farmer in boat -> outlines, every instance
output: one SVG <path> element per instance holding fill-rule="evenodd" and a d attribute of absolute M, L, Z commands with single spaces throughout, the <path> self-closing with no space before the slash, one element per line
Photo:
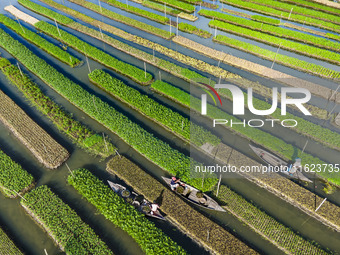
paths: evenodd
<path fill-rule="evenodd" d="M 155 215 L 159 207 L 159 205 L 155 203 L 152 203 L 150 206 L 152 216 L 154 213 Z"/>
<path fill-rule="evenodd" d="M 172 177 L 170 184 L 171 188 L 171 190 L 174 190 L 172 191 L 176 190 L 180 183 L 180 178 L 177 179 L 176 177 Z"/>

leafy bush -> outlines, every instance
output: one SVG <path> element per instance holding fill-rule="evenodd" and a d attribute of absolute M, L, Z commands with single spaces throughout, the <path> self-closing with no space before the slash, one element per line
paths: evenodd
<path fill-rule="evenodd" d="M 191 177 L 191 167 L 194 173 L 194 166 L 199 164 L 178 151 L 172 148 L 168 144 L 157 138 L 100 99 L 91 94 L 80 86 L 69 79 L 34 54 L 23 45 L 15 40 L 2 30 L 0 28 L 0 46 L 7 50 L 11 54 L 24 64 L 28 69 L 69 101 L 82 110 L 91 117 L 119 136 L 134 149 L 165 170 L 175 175 L 177 175 L 185 181 L 194 186 L 201 187 L 201 180 L 196 176 L 197 179 Z M 208 190 L 217 183 L 217 179 L 211 178 L 204 182 L 206 183 L 202 190 Z"/>
<path fill-rule="evenodd" d="M 179 30 L 190 33 L 195 34 L 204 38 L 208 38 L 211 37 L 211 33 L 209 33 L 209 32 L 198 28 L 190 24 L 184 23 L 179 23 L 178 26 Z"/>
<path fill-rule="evenodd" d="M 16 22 L 10 18 L 2 14 L 0 14 L 0 22 L 20 35 L 27 40 L 31 42 L 43 50 L 55 57 L 61 61 L 66 63 L 72 66 L 73 67 L 80 64 L 80 60 L 72 56 L 67 52 L 56 46 L 52 43 L 49 42 L 34 32 L 22 26 L 21 26 Z"/>
<path fill-rule="evenodd" d="M 155 225 L 154 223 L 146 219 L 145 215 L 139 212 L 131 205 L 127 203 L 118 195 L 114 192 L 106 185 L 86 169 L 79 169 L 72 172 L 72 175 L 68 175 L 68 182 L 84 197 L 92 204 L 96 207 L 101 214 L 115 225 L 128 233 L 138 244 L 146 254 L 152 254 L 156 255 L 161 254 L 186 254 L 182 247 L 179 246 L 159 229 Z"/>
<path fill-rule="evenodd" d="M 37 84 L 31 81 L 27 75 L 21 75 L 20 71 L 17 66 L 13 65 L 6 59 L 0 57 L 0 69 L 12 82 L 19 90 L 23 92 L 24 96 L 37 107 L 37 109 L 50 119 L 57 127 L 59 129 L 64 132 L 78 145 L 84 148 L 90 152 L 103 157 L 107 157 L 113 154 L 116 149 L 110 141 L 104 141 L 103 137 L 96 134 L 87 127 L 74 119 L 50 98 L 43 93 Z"/>
<path fill-rule="evenodd" d="M 222 35 L 217 35 L 214 39 L 214 41 L 245 51 L 260 57 L 278 63 L 292 68 L 323 77 L 328 78 L 335 79 L 340 78 L 340 72 L 331 69 L 309 62 L 292 57 L 281 54 L 271 51 L 249 43 Z"/>
<path fill-rule="evenodd" d="M 307 45 L 300 43 L 287 40 L 283 39 L 270 35 L 261 32 L 255 31 L 252 29 L 244 28 L 236 25 L 230 24 L 217 20 L 213 20 L 209 22 L 209 26 L 218 28 L 225 31 L 244 37 L 259 41 L 267 44 L 272 45 L 279 47 L 281 44 L 281 48 L 289 50 L 304 55 L 323 60 L 333 63 L 340 63 L 340 55 L 334 52 Z"/>
<path fill-rule="evenodd" d="M 29 188 L 33 186 L 34 178 L 28 173 L 17 163 L 13 161 L 10 157 L 0 150 L 0 189 L 3 194 L 9 197 L 17 197 L 17 193 L 22 193 Z"/>
<path fill-rule="evenodd" d="M 146 76 L 144 71 L 136 67 L 124 62 L 119 60 L 97 48 L 89 44 L 65 31 L 61 29 L 58 30 L 56 27 L 43 21 L 38 22 L 34 25 L 42 31 L 60 40 L 88 56 L 118 72 L 140 83 L 145 84 L 149 83 L 152 79 L 152 75 L 147 72 Z"/>
<path fill-rule="evenodd" d="M 24 196 L 24 199 L 21 200 L 21 204 L 48 233 L 59 245 L 67 254 L 113 254 L 106 245 L 95 233 L 76 213 L 55 194 L 46 186 L 40 186 Z"/>

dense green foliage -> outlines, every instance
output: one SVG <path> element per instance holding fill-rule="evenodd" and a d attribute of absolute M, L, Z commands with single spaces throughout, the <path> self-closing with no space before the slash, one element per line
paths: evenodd
<path fill-rule="evenodd" d="M 37 188 L 25 195 L 21 202 L 22 205 L 27 208 L 31 215 L 34 216 L 49 234 L 62 248 L 67 254 L 113 254 L 106 245 L 95 233 L 76 213 L 55 194 L 46 186 L 44 185 Z"/>
<path fill-rule="evenodd" d="M 254 31 L 254 29 L 250 29 L 231 24 L 217 20 L 213 20 L 209 22 L 209 26 L 213 27 L 217 27 L 219 29 L 244 37 L 260 41 L 261 42 L 279 47 L 281 44 L 281 48 L 282 48 L 304 55 L 327 61 L 333 63 L 340 63 L 340 54 L 323 49 L 284 39 L 261 32 Z"/>
<path fill-rule="evenodd" d="M 340 44 L 327 39 L 292 30 L 271 25 L 265 24 L 234 16 L 213 11 L 207 10 L 201 10 L 199 13 L 204 16 L 217 19 L 231 24 L 247 28 L 253 30 L 283 38 L 290 39 L 301 42 L 327 49 L 330 49 L 336 51 L 340 51 Z M 283 41 L 281 46 L 286 46 L 288 41 Z M 314 54 L 313 49 L 311 48 L 307 53 Z M 294 48 L 294 45 L 290 46 Z M 258 17 L 263 17 L 262 15 Z M 230 27 L 226 29 L 231 29 Z"/>
<path fill-rule="evenodd" d="M 140 212 L 139 212 L 131 205 L 127 203 L 117 194 L 111 190 L 109 186 L 106 185 L 86 169 L 76 169 L 68 178 L 68 183 L 74 187 L 89 202 L 95 206 L 101 214 L 115 225 L 128 233 L 138 244 L 146 254 L 152 254 L 156 255 L 161 254 L 186 254 L 182 247 L 179 246 L 159 229 Z"/>
<path fill-rule="evenodd" d="M 10 157 L 0 150 L 0 189 L 3 194 L 9 197 L 16 197 L 18 193 L 22 192 L 33 184 L 34 178 L 28 173 L 17 163 L 13 161 Z"/>
<path fill-rule="evenodd" d="M 273 61 L 275 60 L 275 62 L 289 67 L 316 75 L 323 77 L 335 79 L 340 77 L 340 72 L 312 63 L 292 57 L 274 52 L 246 42 L 232 38 L 222 35 L 218 35 L 213 39 L 218 42 L 250 53 L 259 56 L 259 57 Z"/>
<path fill-rule="evenodd" d="M 66 63 L 73 67 L 80 64 L 80 60 L 72 56 L 72 55 L 51 43 L 46 40 L 34 32 L 22 26 L 21 26 L 16 22 L 10 18 L 2 14 L 0 14 L 0 22 L 20 35 L 27 40 L 31 42 L 43 50 L 55 57 L 61 61 Z"/>
<path fill-rule="evenodd" d="M 179 23 L 178 25 L 178 29 L 182 31 L 198 35 L 199 36 L 204 38 L 208 38 L 211 37 L 212 34 L 207 31 L 200 29 L 193 25 L 186 23 Z"/>
<path fill-rule="evenodd" d="M 222 2 L 241 8 L 257 12 L 263 14 L 289 20 L 298 22 L 304 24 L 318 27 L 330 30 L 335 32 L 340 31 L 340 25 L 339 25 L 314 18 L 301 15 L 292 13 L 290 16 L 290 11 L 288 12 L 283 11 L 272 8 L 241 0 L 222 0 Z"/>
<path fill-rule="evenodd" d="M 145 84 L 149 83 L 152 79 L 152 75 L 147 72 L 146 76 L 144 71 L 136 67 L 124 62 L 119 60 L 99 49 L 87 43 L 75 36 L 61 29 L 58 30 L 56 27 L 44 21 L 39 21 L 35 26 L 42 31 L 58 39 L 86 55 L 120 73 L 140 83 Z"/>
<path fill-rule="evenodd" d="M 177 15 L 182 11 L 177 10 L 167 6 L 165 6 L 162 4 L 157 3 L 152 1 L 146 0 L 144 0 L 142 4 L 143 5 L 152 9 L 157 10 L 163 12 L 165 11 L 167 14 L 173 15 Z"/>
<path fill-rule="evenodd" d="M 26 75 L 21 75 L 20 71 L 17 66 L 13 65 L 6 59 L 0 57 L 0 69 L 12 82 L 24 95 L 37 109 L 50 119 L 57 127 L 59 129 L 67 134 L 76 144 L 92 153 L 103 157 L 107 157 L 113 154 L 116 149 L 109 139 L 104 140 L 104 138 L 100 135 L 95 133 L 81 123 L 77 121 L 73 118 L 51 99 L 42 92 L 38 85 L 31 81 L 31 79 Z"/>
<path fill-rule="evenodd" d="M 183 1 L 173 0 L 153 0 L 155 1 L 175 8 L 181 10 L 185 12 L 191 13 L 195 11 L 195 6 L 191 5 L 192 4 L 181 2 Z"/>
<path fill-rule="evenodd" d="M 280 21 L 279 20 L 270 18 L 265 16 L 257 15 L 253 15 L 252 14 L 251 19 L 262 23 L 265 23 L 277 26 L 280 25 Z"/>
<path fill-rule="evenodd" d="M 311 1 L 305 0 L 281 0 L 279 1 L 286 2 L 301 6 L 316 10 L 320 10 L 326 12 L 335 14 L 340 15 L 340 9 L 339 9 L 329 6 L 319 3 Z"/>
<path fill-rule="evenodd" d="M 5 254 L 1 252 L 6 252 L 6 254 L 7 255 L 22 255 L 23 253 L 17 248 L 13 242 L 6 234 L 3 230 L 3 229 L 0 228 L 0 250 L 1 254 Z"/>
<path fill-rule="evenodd" d="M 329 254 L 312 243 L 306 240 L 296 233 L 273 218 L 246 200 L 241 196 L 237 194 L 222 184 L 219 191 L 218 200 L 222 201 L 225 205 L 224 208 L 225 208 L 234 215 L 249 226 L 276 245 L 278 245 L 293 254 Z M 216 189 L 215 194 L 216 196 Z"/>
<path fill-rule="evenodd" d="M 2 30 L 0 28 L 0 45 L 20 61 L 33 73 L 76 106 L 120 137 L 133 148 L 150 160 L 172 174 L 177 175 L 190 184 L 197 187 L 201 187 L 201 179 L 195 179 L 191 174 L 190 168 L 198 164 L 183 154 L 172 148 L 168 144 L 157 138 L 119 112 L 97 97 L 94 96 L 77 84 L 73 82 L 44 61 L 35 55 L 23 45 L 15 40 Z M 216 184 L 216 179 L 212 178 L 207 178 L 203 190 L 209 190 L 212 186 Z"/>
<path fill-rule="evenodd" d="M 150 98 L 146 95 L 141 94 L 139 91 L 126 85 L 121 81 L 113 77 L 101 70 L 94 70 L 89 76 L 90 80 L 103 89 L 139 111 L 158 123 L 168 128 L 172 131 L 199 147 L 208 142 L 213 145 L 217 145 L 220 143 L 220 139 L 207 130 L 193 123 L 187 118 Z"/>
<path fill-rule="evenodd" d="M 302 153 L 302 151 L 291 144 L 285 142 L 279 138 L 274 136 L 259 129 L 241 125 L 233 125 L 233 127 L 226 125 L 225 127 L 233 130 L 250 140 L 267 148 L 275 153 L 284 157 L 287 159 L 292 160 L 296 157 L 301 157 L 303 164 L 323 164 L 325 163 L 318 158 L 306 153 Z M 201 112 L 201 103 L 199 99 L 192 96 L 184 91 L 164 82 L 156 81 L 151 85 L 153 89 L 166 95 L 174 100 L 195 110 Z M 330 141 L 333 139 L 328 139 L 331 143 L 335 142 L 339 147 L 339 134 L 333 132 L 329 132 L 325 129 L 306 121 L 305 122 L 300 130 L 300 131 L 316 139 L 324 140 L 328 135 L 336 141 Z M 241 122 L 241 120 L 232 115 L 229 114 L 212 105 L 208 104 L 207 107 L 207 116 L 214 119 L 224 119 L 231 120 L 235 123 Z M 318 174 L 337 184 L 340 183 L 339 173 L 331 172 L 326 171 Z M 294 120 L 298 117 L 291 115 Z M 264 103 L 260 103 L 262 108 Z M 306 132 L 303 128 L 307 128 Z"/>
<path fill-rule="evenodd" d="M 171 35 L 168 31 L 161 29 L 140 21 L 130 18 L 126 16 L 109 10 L 91 2 L 83 0 L 70 0 L 70 1 L 89 9 L 109 18 L 127 25 L 135 27 L 143 31 L 162 37 L 168 39 L 174 35 L 172 32 Z"/>
<path fill-rule="evenodd" d="M 169 22 L 169 18 L 159 15 L 149 11 L 145 10 L 120 2 L 116 0 L 101 0 L 115 7 L 119 8 L 128 12 L 130 12 L 139 16 L 142 16 L 160 23 L 166 24 Z"/>

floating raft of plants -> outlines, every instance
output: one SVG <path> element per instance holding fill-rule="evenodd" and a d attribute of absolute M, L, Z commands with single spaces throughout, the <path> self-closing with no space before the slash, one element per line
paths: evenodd
<path fill-rule="evenodd" d="M 27 212 L 37 223 L 41 225 L 48 234 L 64 252 L 69 255 L 80 254 L 89 254 L 112 255 L 114 254 L 107 246 L 85 222 L 78 216 L 76 212 L 60 199 L 57 195 L 53 193 L 49 187 L 43 185 L 26 194 L 21 201 L 21 204 Z"/>
<path fill-rule="evenodd" d="M 105 184 L 90 172 L 86 169 L 77 169 L 68 176 L 68 183 L 74 187 L 87 201 L 97 208 L 100 213 L 107 219 L 115 225 L 128 233 L 138 244 L 145 253 L 149 255 L 170 254 L 174 254 L 183 255 L 187 254 L 183 248 L 176 243 L 156 226 L 153 222 L 148 220 L 145 215 L 138 211 L 117 194 L 111 190 L 109 186 Z"/>
<path fill-rule="evenodd" d="M 25 170 L 17 163 L 13 161 L 10 157 L 0 150 L 0 190 L 5 196 L 13 198 L 23 194 L 29 190 L 34 187 L 34 178 Z"/>
<path fill-rule="evenodd" d="M 72 118 L 70 114 L 66 112 L 50 98 L 44 94 L 37 84 L 34 83 L 26 74 L 22 74 L 17 66 L 13 65 L 6 59 L 0 57 L 0 69 L 11 82 L 11 84 L 15 85 L 32 104 L 42 113 L 47 117 L 56 125 L 58 129 L 66 133 L 77 145 L 95 155 L 98 155 L 105 158 L 115 153 L 116 149 L 112 143 L 102 135 L 96 134 L 86 126 Z"/>
<path fill-rule="evenodd" d="M 62 163 L 68 159 L 69 155 L 68 151 L 64 148 L 56 141 L 43 129 L 36 123 L 13 101 L 5 94 L 0 90 L 0 120 L 32 153 L 46 168 L 58 168 Z M 3 37 L 1 34 L 0 44 L 9 42 L 2 41 Z"/>
<path fill-rule="evenodd" d="M 7 255 L 22 255 L 23 253 L 18 249 L 14 243 L 8 236 L 1 227 L 0 229 L 0 254 Z"/>
<path fill-rule="evenodd" d="M 182 200 L 182 199 L 144 171 L 132 162 L 124 157 L 119 157 L 117 156 L 108 162 L 107 167 L 107 171 L 116 175 L 132 187 L 139 193 L 144 195 L 148 200 L 153 201 L 162 196 L 161 210 L 166 213 L 168 217 L 178 225 L 183 231 L 196 240 L 206 248 L 217 254 L 236 254 L 240 255 L 247 254 L 258 254 L 256 252 L 220 226 L 198 212 Z"/>

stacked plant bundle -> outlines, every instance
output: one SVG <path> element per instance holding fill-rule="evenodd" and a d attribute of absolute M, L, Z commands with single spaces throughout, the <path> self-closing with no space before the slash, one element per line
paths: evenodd
<path fill-rule="evenodd" d="M 207 31 L 200 29 L 197 28 L 197 27 L 190 24 L 184 23 L 179 23 L 178 25 L 178 29 L 184 32 L 191 33 L 199 36 L 204 38 L 208 38 L 211 37 L 212 34 Z"/>
<path fill-rule="evenodd" d="M 159 15 L 149 11 L 145 10 L 120 2 L 116 0 L 101 0 L 113 6 L 121 9 L 128 12 L 132 13 L 136 15 L 141 16 L 160 23 L 165 24 L 169 23 L 169 18 Z M 72 1 L 76 3 L 77 3 L 77 0 L 70 0 Z"/>
<path fill-rule="evenodd" d="M 96 4 L 91 3 L 91 2 L 83 0 L 70 0 L 70 2 L 72 2 L 89 9 L 118 22 L 134 27 L 146 32 L 159 36 L 166 39 L 170 39 L 174 34 L 175 33 L 170 33 L 167 31 L 153 26 L 148 24 L 125 16 L 115 12 L 111 11 Z M 50 0 L 42 0 L 45 1 L 52 1 Z"/>
<path fill-rule="evenodd" d="M 241 196 L 237 194 L 224 185 L 221 185 L 218 195 L 218 200 L 225 204 L 224 208 L 226 209 L 236 217 L 253 229 L 282 250 L 292 254 L 328 254 L 326 251 L 315 245 L 279 222 L 246 200 Z M 217 189 L 213 192 L 216 196 Z"/>
<path fill-rule="evenodd" d="M 42 164 L 48 168 L 56 168 L 69 158 L 69 152 L 56 141 L 43 129 L 36 123 L 13 101 L 5 94 L 0 90 L 0 120 L 32 153 Z"/>
<path fill-rule="evenodd" d="M 105 139 L 102 135 L 96 134 L 86 126 L 72 118 L 70 114 L 66 112 L 50 98 L 43 93 L 37 84 L 31 81 L 29 77 L 25 74 L 22 74 L 17 66 L 13 65 L 6 59 L 0 57 L 0 69 L 7 77 L 24 95 L 35 107 L 52 121 L 56 125 L 58 129 L 64 132 L 79 146 L 93 154 L 98 155 L 105 158 L 115 153 L 116 149 L 109 139 Z"/>
<path fill-rule="evenodd" d="M 227 23 L 217 20 L 211 20 L 208 26 L 220 29 L 224 31 L 238 35 L 243 37 L 262 42 L 266 44 L 275 46 L 284 49 L 314 58 L 326 61 L 332 63 L 336 64 L 340 64 L 340 55 L 334 52 L 323 49 L 284 39 L 264 33 L 256 31 L 255 32 L 253 28 L 251 29 L 240 27 L 240 26 Z"/>
<path fill-rule="evenodd" d="M 271 24 L 265 24 L 271 22 L 269 21 L 265 22 L 260 20 L 260 22 L 234 16 L 214 11 L 206 10 L 202 10 L 198 12 L 200 15 L 215 19 L 235 25 L 264 33 L 287 39 L 294 40 L 300 42 L 305 43 L 322 48 L 334 51 L 340 51 L 340 43 L 334 42 L 328 39 L 319 37 L 296 31 L 289 29 L 278 27 Z M 258 15 L 257 20 L 261 17 L 261 19 L 267 19 L 272 20 L 272 19 Z M 286 46 L 286 40 L 282 46 Z M 313 53 L 312 49 L 311 47 L 309 52 Z"/>
<path fill-rule="evenodd" d="M 292 14 L 288 11 L 279 10 L 247 1 L 241 0 L 222 0 L 222 2 L 240 8 L 248 10 L 275 17 L 285 19 L 291 21 L 300 23 L 305 25 L 309 25 L 315 27 L 317 27 L 336 32 L 340 31 L 340 25 L 330 22 L 328 22 L 315 18 L 292 13 Z"/>
<path fill-rule="evenodd" d="M 292 160 L 292 155 L 296 155 L 300 157 L 305 164 L 326 164 L 322 160 L 307 153 L 302 153 L 302 151 L 291 144 L 289 144 L 279 138 L 274 136 L 259 129 L 235 125 L 232 127 L 225 125 L 226 128 L 229 128 L 246 138 L 269 149 L 285 159 Z M 152 89 L 191 109 L 200 112 L 201 110 L 201 102 L 199 99 L 192 96 L 186 92 L 162 81 L 156 81 L 151 85 Z M 331 138 L 326 141 L 338 150 L 340 147 L 339 140 L 339 134 L 311 123 L 302 119 L 298 119 L 299 123 L 301 122 L 302 128 L 300 132 L 307 133 L 308 136 L 314 137 L 321 141 L 325 138 L 325 132 Z M 209 104 L 207 106 L 207 117 L 214 119 L 232 119 L 234 123 L 239 123 L 241 120 L 232 115 L 230 115 L 216 107 Z M 331 166 L 326 165 L 326 171 L 317 174 L 338 185 L 340 184 L 339 174 L 331 170 Z M 268 107 L 265 102 L 258 100 L 253 100 L 260 109 L 264 106 Z M 275 118 L 279 117 L 279 113 L 277 111 L 272 117 Z M 292 115 L 289 115 L 294 119 L 299 118 Z M 308 131 L 303 131 L 303 128 L 308 128 Z"/>
<path fill-rule="evenodd" d="M 78 216 L 76 212 L 60 199 L 57 195 L 53 193 L 49 187 L 43 185 L 26 194 L 21 201 L 21 204 L 24 208 L 37 223 L 40 224 L 49 235 L 58 245 L 62 250 L 71 255 L 76 254 L 103 254 L 101 255 L 110 254 L 114 254 L 107 246 L 85 222 Z"/>
<path fill-rule="evenodd" d="M 73 67 L 78 65 L 81 63 L 80 60 L 72 56 L 72 55 L 51 43 L 46 40 L 42 37 L 28 29 L 22 26 L 10 18 L 2 14 L 0 14 L 0 22 L 17 33 L 27 40 L 58 59 L 63 62 L 68 64 Z"/>
<path fill-rule="evenodd" d="M 0 150 L 0 190 L 5 196 L 13 198 L 18 196 L 18 194 L 23 194 L 34 186 L 34 178 L 28 173 L 17 163 L 13 161 L 10 157 Z"/>
<path fill-rule="evenodd" d="M 86 200 L 96 207 L 101 214 L 115 225 L 129 234 L 137 243 L 146 254 L 152 254 L 156 255 L 161 254 L 187 254 L 183 248 L 176 243 L 159 229 L 140 212 L 131 205 L 126 203 L 124 199 L 114 192 L 106 185 L 86 169 L 79 169 L 72 172 L 72 174 L 68 176 L 68 183 L 74 187 Z"/>
<path fill-rule="evenodd" d="M 144 115 L 170 130 L 181 137 L 199 147 L 207 143 L 213 145 L 217 145 L 220 143 L 220 139 L 204 128 L 193 123 L 187 118 L 163 105 L 150 98 L 146 95 L 141 94 L 138 90 L 128 86 L 121 81 L 113 77 L 101 70 L 94 70 L 89 76 L 90 81 L 133 108 L 140 112 Z"/>
<path fill-rule="evenodd" d="M 117 157 L 117 156 L 108 162 L 107 167 L 107 171 L 116 175 L 123 180 L 129 185 L 133 187 L 137 192 L 144 195 L 148 200 L 153 201 L 162 197 L 162 201 L 159 203 L 162 211 L 166 213 L 169 218 L 173 221 L 187 234 L 199 242 L 203 246 L 212 251 L 213 254 L 257 254 L 256 252 L 235 237 L 226 230 L 194 209 L 173 192 L 171 191 L 132 162 L 124 157 Z"/>
<path fill-rule="evenodd" d="M 189 157 L 174 149 L 168 144 L 153 135 L 99 98 L 90 93 L 66 77 L 33 53 L 20 43 L 15 40 L 2 30 L 0 30 L 0 46 L 2 47 L 24 64 L 28 69 L 78 108 L 119 136 L 123 140 L 138 152 L 154 163 L 170 173 L 180 176 L 183 180 L 189 183 L 193 186 L 202 187 L 201 174 L 197 173 L 194 177 L 191 173 L 191 169 L 200 164 Z M 215 175 L 206 175 L 203 190 L 208 190 L 217 183 Z"/>
<path fill-rule="evenodd" d="M 289 56 L 274 52 L 249 43 L 222 35 L 218 35 L 212 39 L 213 41 L 238 49 L 271 61 L 275 61 L 276 63 L 280 64 L 305 72 L 325 78 L 332 79 L 340 79 L 340 72 L 327 68 L 323 66 L 312 63 Z"/>
<path fill-rule="evenodd" d="M 23 253 L 18 249 L 14 243 L 6 234 L 3 229 L 0 228 L 0 254 L 7 255 L 22 255 Z"/>

